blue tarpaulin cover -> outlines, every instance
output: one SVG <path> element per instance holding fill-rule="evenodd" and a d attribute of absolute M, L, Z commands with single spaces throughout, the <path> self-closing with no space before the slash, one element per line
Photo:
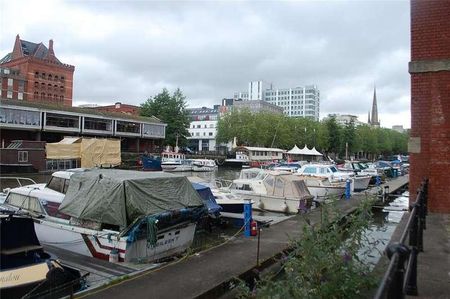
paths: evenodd
<path fill-rule="evenodd" d="M 203 200 L 208 209 L 208 214 L 218 215 L 222 209 L 223 208 L 219 205 L 218 205 L 213 194 L 212 193 L 210 188 L 204 185 L 192 182 L 191 184 L 198 193 Z"/>

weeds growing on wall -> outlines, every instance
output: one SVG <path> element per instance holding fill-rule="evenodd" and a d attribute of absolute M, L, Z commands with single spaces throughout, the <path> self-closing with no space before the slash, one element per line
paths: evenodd
<path fill-rule="evenodd" d="M 371 266 L 358 254 L 362 247 L 369 246 L 365 237 L 365 232 L 369 227 L 371 220 L 370 206 L 368 202 L 362 202 L 355 212 L 347 216 L 345 221 L 336 221 L 340 219 L 333 204 L 323 206 L 321 225 L 311 225 L 309 221 L 305 219 L 308 224 L 304 227 L 302 237 L 292 241 L 292 251 L 285 258 L 282 271 L 277 276 L 257 282 L 252 290 L 247 287 L 241 288 L 240 297 L 245 298 L 356 298 L 366 295 L 366 291 L 375 285 L 375 280 L 371 274 Z"/>

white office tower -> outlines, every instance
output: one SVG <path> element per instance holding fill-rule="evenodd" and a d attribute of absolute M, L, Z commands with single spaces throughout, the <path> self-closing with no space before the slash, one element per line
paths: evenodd
<path fill-rule="evenodd" d="M 264 83 L 264 81 L 253 81 L 249 83 L 249 88 L 248 92 L 238 92 L 234 94 L 234 99 L 251 100 L 264 100 L 282 108 L 284 114 L 290 117 L 305 117 L 313 119 L 317 121 L 319 120 L 320 106 L 320 92 L 316 85 L 309 85 L 301 87 L 278 89 L 273 88 L 271 84 Z"/>

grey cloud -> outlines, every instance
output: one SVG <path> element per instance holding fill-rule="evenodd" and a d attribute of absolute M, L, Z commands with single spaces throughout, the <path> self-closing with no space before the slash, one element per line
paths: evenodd
<path fill-rule="evenodd" d="M 409 75 L 407 71 L 407 58 L 393 55 L 397 52 L 409 52 L 409 2 L 356 1 L 346 2 L 279 2 L 255 1 L 239 2 L 133 1 L 129 2 L 109 1 L 78 1 L 64 3 L 71 9 L 88 11 L 94 15 L 105 16 L 113 21 L 114 32 L 93 40 L 87 36 L 75 37 L 67 32 L 77 32 L 76 24 L 69 24 L 68 28 L 61 28 L 50 22 L 39 24 L 28 24 L 26 40 L 47 41 L 49 32 L 54 36 L 57 53 L 67 57 L 80 56 L 94 56 L 104 67 L 97 67 L 88 61 L 77 60 L 75 83 L 75 100 L 111 103 L 118 99 L 131 104 L 140 104 L 148 97 L 156 94 L 165 86 L 171 89 L 180 87 L 188 98 L 189 106 L 212 106 L 225 97 L 231 97 L 235 91 L 245 90 L 249 81 L 261 79 L 273 83 L 277 87 L 287 87 L 311 84 L 317 84 L 322 94 L 322 116 L 332 112 L 362 114 L 367 112 L 371 104 L 373 84 L 377 84 L 380 111 L 388 111 L 394 108 L 409 110 L 409 105 L 403 100 L 409 96 Z M 349 92 L 340 93 L 338 98 L 332 96 L 339 89 Z M 12 47 L 13 40 L 5 45 Z"/>

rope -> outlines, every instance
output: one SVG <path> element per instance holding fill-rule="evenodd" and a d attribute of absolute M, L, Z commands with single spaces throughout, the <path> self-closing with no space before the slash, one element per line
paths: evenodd
<path fill-rule="evenodd" d="M 153 217 L 147 217 L 147 248 L 153 248 L 156 246 L 157 240 L 158 227 L 157 226 L 158 220 Z"/>

